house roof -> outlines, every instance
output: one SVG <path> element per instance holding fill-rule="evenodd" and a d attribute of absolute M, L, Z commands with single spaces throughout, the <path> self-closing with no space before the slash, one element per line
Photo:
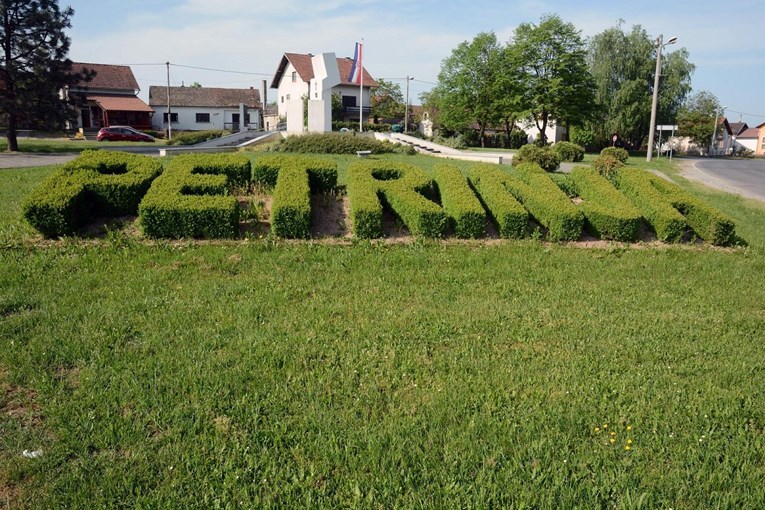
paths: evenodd
<path fill-rule="evenodd" d="M 737 136 L 748 128 L 747 124 L 743 122 L 735 122 L 733 123 L 729 123 L 732 134 Z"/>
<path fill-rule="evenodd" d="M 141 90 L 130 67 L 122 65 L 100 64 L 72 62 L 72 71 L 78 73 L 82 73 L 88 70 L 96 71 L 91 81 L 85 82 L 81 82 L 76 85 L 78 88 L 101 89 L 127 90 L 134 91 Z"/>
<path fill-rule="evenodd" d="M 104 111 L 121 111 L 144 112 L 152 112 L 154 111 L 139 98 L 134 96 L 129 97 L 89 95 L 87 99 L 96 102 Z"/>
<path fill-rule="evenodd" d="M 250 108 L 262 108 L 259 90 L 253 88 L 245 89 L 235 89 L 200 87 L 169 87 L 171 106 L 186 107 L 205 107 L 234 108 L 243 103 Z M 149 104 L 153 106 L 167 106 L 168 88 L 163 86 L 149 86 Z"/>
<path fill-rule="evenodd" d="M 759 130 L 756 128 L 749 128 L 741 132 L 737 137 L 738 139 L 747 138 L 759 138 Z"/>
<path fill-rule="evenodd" d="M 271 84 L 271 88 L 277 88 L 286 70 L 288 64 L 292 64 L 302 81 L 307 83 L 314 78 L 314 73 L 311 54 L 285 53 L 280 62 Z M 348 80 L 353 62 L 351 58 L 337 58 L 338 70 L 342 81 L 341 85 L 356 85 Z M 364 66 L 364 76 L 363 78 L 364 86 L 377 87 L 377 83 Z"/>

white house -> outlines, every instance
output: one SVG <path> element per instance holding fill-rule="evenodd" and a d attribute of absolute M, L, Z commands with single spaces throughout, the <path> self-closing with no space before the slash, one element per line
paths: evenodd
<path fill-rule="evenodd" d="M 197 87 L 169 87 L 172 128 L 180 131 L 225 130 L 237 131 L 260 128 L 262 107 L 259 90 L 252 87 L 248 89 L 236 89 Z M 149 86 L 149 105 L 155 112 L 152 119 L 153 128 L 159 131 L 167 129 L 168 88 L 161 86 Z"/>
<path fill-rule="evenodd" d="M 309 54 L 284 53 L 270 87 L 278 90 L 278 116 L 287 118 L 288 132 L 302 131 L 303 105 L 304 98 L 314 101 L 322 100 L 317 87 L 326 85 L 335 72 L 327 59 L 328 54 L 316 56 Z M 377 83 L 365 68 L 363 78 L 363 108 L 361 108 L 362 100 L 361 87 L 348 81 L 352 65 L 352 58 L 335 58 L 337 74 L 340 80 L 338 84 L 331 87 L 331 94 L 339 95 L 343 108 L 343 120 L 358 122 L 361 113 L 363 122 L 368 122 L 371 88 L 376 87 Z M 321 74 L 317 76 L 316 67 L 321 67 Z M 293 122 L 297 116 L 301 122 Z M 312 91 L 312 79 L 315 90 Z"/>

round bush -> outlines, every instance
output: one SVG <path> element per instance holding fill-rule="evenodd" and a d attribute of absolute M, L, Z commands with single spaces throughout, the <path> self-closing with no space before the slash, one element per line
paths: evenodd
<path fill-rule="evenodd" d="M 584 158 L 584 148 L 574 143 L 565 141 L 560 141 L 562 142 L 555 143 L 552 147 L 555 152 L 559 155 L 561 161 L 574 162 L 581 162 Z"/>
<path fill-rule="evenodd" d="M 608 155 L 616 159 L 624 164 L 628 161 L 629 155 L 628 151 L 622 148 L 614 147 L 607 147 L 602 150 L 600 154 L 603 155 Z"/>
<path fill-rule="evenodd" d="M 609 179 L 613 177 L 617 169 L 623 167 L 624 163 L 612 155 L 607 153 L 599 156 L 593 161 L 592 166 L 599 174 Z"/>
<path fill-rule="evenodd" d="M 326 133 L 321 134 L 291 135 L 281 141 L 272 149 L 277 152 L 308 153 L 339 154 L 354 154 L 358 151 L 364 151 L 368 150 L 375 154 L 388 153 L 393 153 L 409 155 L 417 153 L 413 147 L 376 139 L 351 133 Z"/>
<path fill-rule="evenodd" d="M 512 166 L 518 166 L 525 163 L 535 163 L 548 172 L 552 172 L 556 170 L 560 167 L 561 157 L 550 147 L 541 147 L 531 144 L 527 144 L 520 148 L 517 153 L 513 156 L 512 162 Z"/>

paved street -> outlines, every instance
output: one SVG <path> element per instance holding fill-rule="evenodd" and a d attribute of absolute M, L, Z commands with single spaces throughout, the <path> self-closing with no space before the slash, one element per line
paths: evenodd
<path fill-rule="evenodd" d="M 681 164 L 683 177 L 702 182 L 711 187 L 750 198 L 765 201 L 765 159 L 734 159 L 712 158 L 684 158 L 676 160 Z"/>
<path fill-rule="evenodd" d="M 63 164 L 77 157 L 79 153 L 16 153 L 0 152 L 0 168 L 17 168 L 41 166 Z M 132 146 L 102 147 L 103 150 L 115 150 L 157 156 L 159 155 L 159 149 L 153 145 L 150 146 L 143 145 L 139 146 Z"/>

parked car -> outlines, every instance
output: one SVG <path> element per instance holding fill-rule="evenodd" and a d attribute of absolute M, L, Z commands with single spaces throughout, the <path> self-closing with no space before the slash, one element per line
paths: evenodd
<path fill-rule="evenodd" d="M 151 136 L 136 130 L 128 126 L 111 126 L 109 127 L 101 128 L 97 135 L 97 141 L 123 141 L 146 142 L 155 142 L 155 138 Z"/>

